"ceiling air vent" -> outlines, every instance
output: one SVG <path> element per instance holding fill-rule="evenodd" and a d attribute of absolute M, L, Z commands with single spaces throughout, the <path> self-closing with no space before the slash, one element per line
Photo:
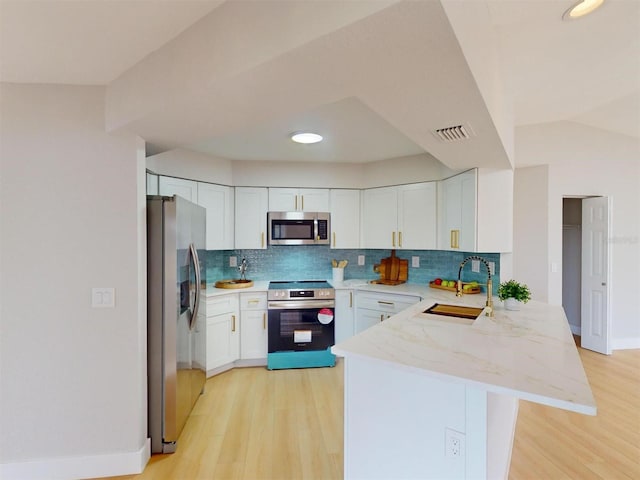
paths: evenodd
<path fill-rule="evenodd" d="M 440 129 L 434 131 L 435 135 L 443 141 L 446 142 L 451 142 L 471 138 L 466 128 L 462 125 L 458 125 Z"/>

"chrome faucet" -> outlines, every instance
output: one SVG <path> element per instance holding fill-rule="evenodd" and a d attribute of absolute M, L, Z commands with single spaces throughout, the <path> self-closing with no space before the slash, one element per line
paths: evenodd
<path fill-rule="evenodd" d="M 240 279 L 245 280 L 246 275 L 246 271 L 248 267 L 248 262 L 247 264 L 246 258 L 243 258 L 241 264 L 238 268 L 238 269 L 240 273 Z"/>
<path fill-rule="evenodd" d="M 487 293 L 486 308 L 485 312 L 486 316 L 494 317 L 494 313 L 492 297 L 492 287 L 491 270 L 488 262 L 484 258 L 477 256 L 469 256 L 462 261 L 460 265 L 459 270 L 456 289 L 456 296 L 461 297 L 463 293 L 463 290 L 461 278 L 462 269 L 469 260 L 477 260 L 483 263 L 486 267 L 488 276 L 487 281 Z"/>

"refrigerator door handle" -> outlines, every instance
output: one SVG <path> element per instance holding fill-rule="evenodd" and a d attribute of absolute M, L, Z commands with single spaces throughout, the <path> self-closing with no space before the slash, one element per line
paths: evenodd
<path fill-rule="evenodd" d="M 197 321 L 197 316 L 199 308 L 201 291 L 200 293 L 201 278 L 200 267 L 198 255 L 194 243 L 191 243 L 189 247 L 191 258 L 194 263 L 195 277 L 195 290 L 194 305 L 192 309 L 192 313 L 189 325 L 189 329 L 192 330 L 195 328 Z"/>

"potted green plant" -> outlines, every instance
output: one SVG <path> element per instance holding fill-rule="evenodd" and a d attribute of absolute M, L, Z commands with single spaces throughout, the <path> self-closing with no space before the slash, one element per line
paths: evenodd
<path fill-rule="evenodd" d="M 519 310 L 519 302 L 526 303 L 531 299 L 531 294 L 527 285 L 522 284 L 512 279 L 505 282 L 501 282 L 498 289 L 498 295 L 499 299 L 505 302 L 505 308 L 508 310 Z"/>

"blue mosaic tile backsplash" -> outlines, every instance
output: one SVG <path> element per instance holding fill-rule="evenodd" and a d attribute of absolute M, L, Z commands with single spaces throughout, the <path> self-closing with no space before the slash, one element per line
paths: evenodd
<path fill-rule="evenodd" d="M 246 278 L 256 281 L 281 280 L 305 280 L 332 279 L 331 259 L 348 260 L 348 265 L 345 269 L 344 279 L 363 279 L 370 280 L 379 278 L 379 274 L 373 271 L 373 265 L 379 263 L 381 259 L 390 256 L 391 250 L 357 249 L 332 249 L 328 246 L 272 246 L 263 250 L 241 250 L 207 251 L 206 263 L 207 267 L 206 272 L 207 283 L 213 283 L 217 280 L 240 277 L 236 267 L 229 267 L 229 256 L 237 256 L 238 266 L 244 257 L 248 264 Z M 500 253 L 479 253 L 426 250 L 396 250 L 396 256 L 409 261 L 408 283 L 426 284 L 435 278 L 453 280 L 457 279 L 459 265 L 467 256 L 478 255 L 495 264 L 493 288 L 496 295 L 500 279 Z M 462 275 L 464 281 L 477 281 L 483 284 L 486 280 L 486 273 L 484 265 L 480 265 L 480 273 L 471 272 L 471 261 L 465 265 Z M 411 267 L 413 256 L 420 257 L 420 268 Z M 365 266 L 358 266 L 358 255 L 365 255 Z"/>

